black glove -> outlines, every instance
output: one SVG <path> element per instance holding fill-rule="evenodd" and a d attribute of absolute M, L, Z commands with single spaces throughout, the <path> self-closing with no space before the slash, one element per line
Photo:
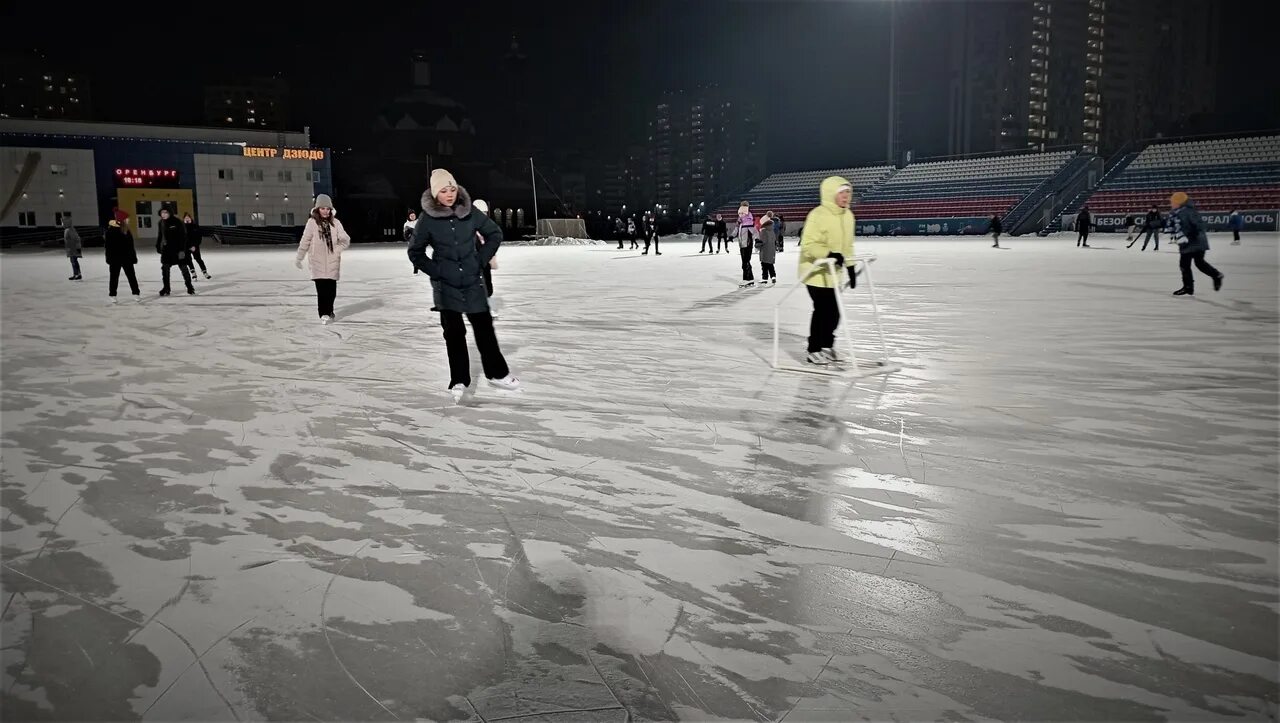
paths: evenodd
<path fill-rule="evenodd" d="M 845 264 L 845 260 L 842 254 L 835 252 L 830 252 L 827 258 L 834 260 L 838 268 L 843 268 Z"/>

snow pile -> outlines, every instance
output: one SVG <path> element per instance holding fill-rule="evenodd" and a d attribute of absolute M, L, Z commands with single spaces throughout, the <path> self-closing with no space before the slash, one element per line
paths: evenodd
<path fill-rule="evenodd" d="M 602 240 L 552 236 L 547 236 L 530 239 L 524 239 L 504 241 L 504 245 L 517 246 L 579 246 L 602 245 L 608 243 Z"/>

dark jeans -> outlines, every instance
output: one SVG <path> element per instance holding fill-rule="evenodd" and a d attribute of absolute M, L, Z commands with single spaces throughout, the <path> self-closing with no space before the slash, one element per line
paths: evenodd
<path fill-rule="evenodd" d="M 482 276 L 487 292 L 487 296 L 492 297 L 494 292 L 492 277 L 492 269 L 486 264 L 482 270 Z"/>
<path fill-rule="evenodd" d="M 1206 261 L 1204 251 L 1195 251 L 1197 252 L 1183 253 L 1180 257 L 1180 267 L 1182 276 L 1183 288 L 1190 290 L 1194 290 L 1194 278 L 1191 270 L 1192 264 L 1203 273 L 1215 279 L 1221 276 L 1220 272 Z"/>
<path fill-rule="evenodd" d="M 70 261 L 72 266 L 74 276 L 81 276 L 81 271 L 78 257 L 70 257 Z"/>
<path fill-rule="evenodd" d="M 719 252 L 723 246 L 724 252 L 730 252 L 730 247 L 728 238 L 727 233 L 719 233 L 717 236 L 717 252 Z"/>
<path fill-rule="evenodd" d="M 320 317 L 329 316 L 334 316 L 334 302 L 336 298 L 337 280 L 333 279 L 313 279 L 316 289 L 318 314 Z"/>
<path fill-rule="evenodd" d="M 1233 241 L 1238 242 L 1240 241 L 1240 234 L 1239 230 L 1234 230 L 1233 228 Z"/>
<path fill-rule="evenodd" d="M 744 247 L 740 247 L 740 251 L 742 262 L 742 277 L 743 281 L 753 281 L 754 277 L 751 263 L 752 251 L 752 247 L 749 245 Z"/>
<path fill-rule="evenodd" d="M 462 313 L 450 311 L 441 311 L 441 324 L 448 354 L 450 373 L 449 388 L 459 384 L 470 387 L 471 383 L 469 356 L 466 339 L 466 329 Z M 476 344 L 480 353 L 485 377 L 491 379 L 507 378 L 510 372 L 499 346 L 494 329 L 492 315 L 488 312 L 466 314 L 476 338 Z"/>
<path fill-rule="evenodd" d="M 814 309 L 811 317 L 810 332 L 807 349 L 810 353 L 834 347 L 835 333 L 840 321 L 840 315 L 838 303 L 836 296 L 838 289 L 807 286 L 808 292 L 813 302 Z"/>
<path fill-rule="evenodd" d="M 109 297 L 116 297 L 117 295 L 119 276 L 122 268 L 129 284 L 131 292 L 135 296 L 141 295 L 133 264 L 119 264 L 113 263 L 109 265 Z"/>
<path fill-rule="evenodd" d="M 767 263 L 762 261 L 761 266 L 762 268 L 761 279 L 766 281 L 770 279 L 776 279 L 777 275 L 773 263 Z"/>
<path fill-rule="evenodd" d="M 658 236 L 655 232 L 651 237 L 646 237 L 645 242 L 644 248 L 644 252 L 647 253 L 649 249 L 650 243 L 652 240 L 653 247 L 656 254 L 659 251 L 658 246 Z"/>
<path fill-rule="evenodd" d="M 162 263 L 162 280 L 163 284 L 161 293 L 166 294 L 170 293 L 170 272 L 174 264 Z M 176 263 L 182 275 L 187 291 L 194 291 L 189 270 L 186 265 L 186 261 L 181 260 Z"/>
<path fill-rule="evenodd" d="M 999 240 L 1000 236 L 1000 232 L 994 232 L 993 235 L 994 245 L 998 245 Z"/>
<path fill-rule="evenodd" d="M 713 237 L 713 233 L 708 232 L 704 232 L 703 239 L 703 243 L 700 249 L 700 254 L 704 251 L 711 252 L 715 250 L 712 241 Z"/>
<path fill-rule="evenodd" d="M 630 238 L 630 249 L 635 249 L 639 248 L 638 239 L 638 235 L 632 234 Z"/>
<path fill-rule="evenodd" d="M 202 259 L 199 245 L 193 249 L 195 250 L 189 252 L 187 259 L 187 266 L 194 274 L 195 265 L 198 264 L 202 273 L 207 273 L 207 268 Z"/>
<path fill-rule="evenodd" d="M 1145 237 L 1143 241 L 1143 245 L 1141 250 L 1145 251 L 1149 241 L 1152 241 L 1154 235 L 1154 248 L 1157 252 L 1159 248 L 1159 228 L 1154 229 L 1147 229 Z"/>
<path fill-rule="evenodd" d="M 1079 230 L 1079 236 L 1077 242 L 1077 246 L 1087 245 L 1087 241 L 1089 233 L 1088 227 Z"/>

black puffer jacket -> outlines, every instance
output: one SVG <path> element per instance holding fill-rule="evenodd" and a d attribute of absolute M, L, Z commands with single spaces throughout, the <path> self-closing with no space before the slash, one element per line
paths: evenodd
<path fill-rule="evenodd" d="M 171 215 L 168 219 L 159 219 L 156 249 L 162 258 L 162 265 L 175 265 L 186 258 L 188 245 L 187 244 L 185 224 L 179 219 Z"/>
<path fill-rule="evenodd" d="M 134 265 L 138 262 L 133 238 L 128 228 L 113 220 L 109 223 L 104 235 L 105 259 L 109 265 Z"/>
<path fill-rule="evenodd" d="M 188 223 L 184 221 L 184 225 L 186 234 L 187 248 L 201 247 L 202 235 L 201 228 L 194 222 Z"/>
<path fill-rule="evenodd" d="M 502 231 L 486 214 L 473 212 L 470 195 L 460 186 L 455 203 L 451 208 L 442 207 L 427 190 L 422 197 L 423 214 L 418 219 L 407 254 L 414 266 L 428 275 L 434 290 L 434 310 L 467 313 L 489 312 L 488 295 L 482 280 L 482 272 L 497 251 L 503 239 Z M 477 244 L 477 232 L 484 240 L 483 247 Z M 428 257 L 427 248 L 432 248 L 432 255 Z"/>

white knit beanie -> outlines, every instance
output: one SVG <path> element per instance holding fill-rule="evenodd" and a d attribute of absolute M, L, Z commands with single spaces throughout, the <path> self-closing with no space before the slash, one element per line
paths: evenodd
<path fill-rule="evenodd" d="M 476 199 L 473 203 L 473 207 L 483 213 L 487 215 L 489 212 L 489 208 L 487 202 L 482 199 Z"/>
<path fill-rule="evenodd" d="M 437 196 L 441 190 L 451 187 L 457 188 L 457 184 L 452 174 L 443 168 L 438 168 L 432 171 L 430 178 L 430 190 L 433 197 Z"/>

